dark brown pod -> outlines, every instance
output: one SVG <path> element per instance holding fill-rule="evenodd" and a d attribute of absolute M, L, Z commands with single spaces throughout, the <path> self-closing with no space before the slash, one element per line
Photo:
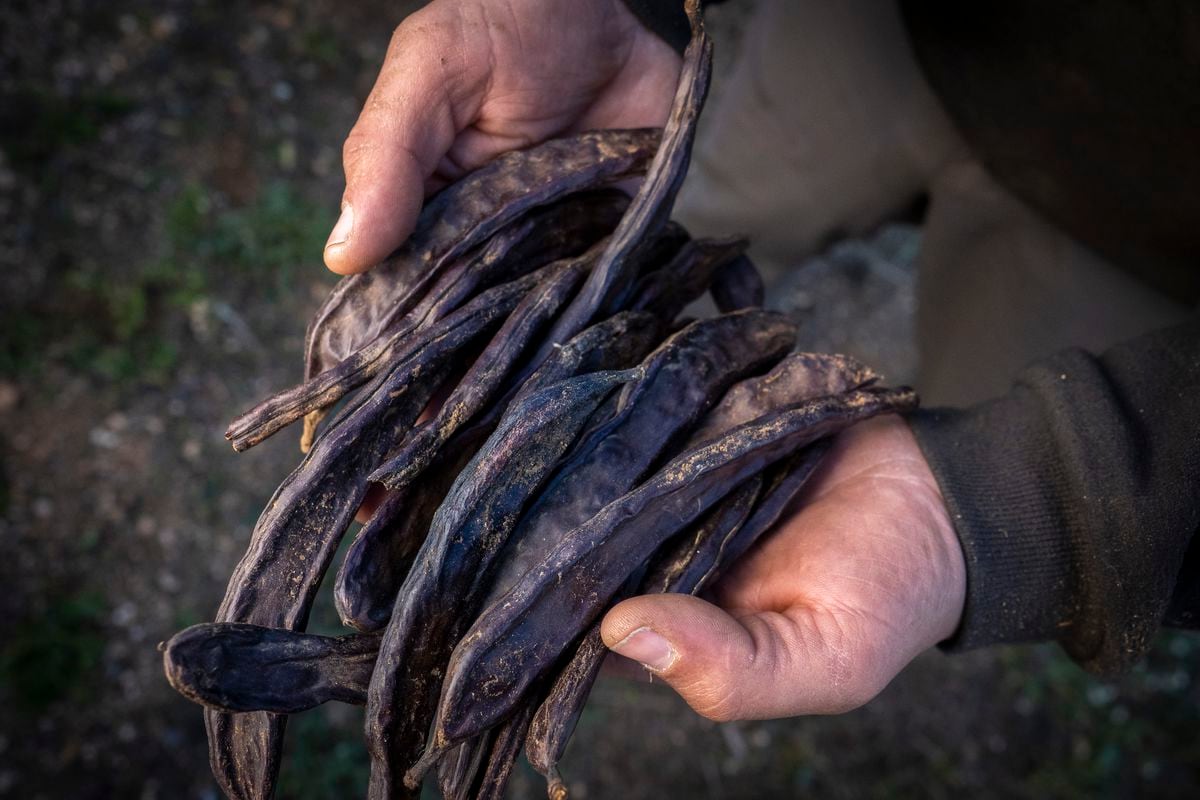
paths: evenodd
<path fill-rule="evenodd" d="M 421 294 L 401 299 L 389 312 L 388 325 L 364 342 L 362 330 L 375 323 L 371 314 L 338 316 L 325 322 L 323 338 L 326 354 L 320 359 L 309 358 L 304 383 L 268 398 L 234 420 L 225 434 L 237 451 L 246 449 L 308 413 L 302 450 L 308 449 L 316 429 L 317 413 L 380 370 L 404 344 L 413 332 L 437 321 L 479 292 L 517 278 L 556 259 L 580 254 L 611 231 L 628 202 L 618 191 L 586 192 L 520 218 L 441 269 L 441 273 L 420 284 Z M 361 303 L 345 302 L 345 309 L 358 309 Z M 364 275 L 346 279 L 339 287 Z"/>
<path fill-rule="evenodd" d="M 162 648 L 165 673 L 172 687 L 192 701 L 217 710 L 229 712 L 268 711 L 285 714 L 300 712 L 329 701 L 363 705 L 379 647 L 379 636 L 359 634 L 335 638 L 240 623 L 206 623 L 187 628 L 170 639 Z"/>
<path fill-rule="evenodd" d="M 695 425 L 732 384 L 775 363 L 791 349 L 796 335 L 795 323 L 783 315 L 756 309 L 695 322 L 667 339 L 642 362 L 644 378 L 622 390 L 617 416 L 587 435 L 522 519 L 503 555 L 489 598 L 489 603 L 505 593 L 529 569 L 542 560 L 562 536 L 634 486 Z"/>
<path fill-rule="evenodd" d="M 594 256 L 584 256 L 551 268 L 547 278 L 520 303 L 486 347 L 432 420 L 411 432 L 385 463 L 372 474 L 371 479 L 394 491 L 402 489 L 425 469 L 451 436 L 480 413 L 502 388 L 503 382 L 536 347 L 535 341 L 578 288 L 599 251 L 593 249 Z"/>
<path fill-rule="evenodd" d="M 398 793 L 401 773 L 419 752 L 429 724 L 444 664 L 459 635 L 473 617 L 487 583 L 490 565 L 531 494 L 538 489 L 592 412 L 613 389 L 641 375 L 638 370 L 586 374 L 547 387 L 508 409 L 498 428 L 458 478 L 437 513 L 415 563 L 400 590 L 381 645 L 380 655 L 368 695 L 366 732 L 371 761 L 370 795 L 379 799 Z"/>
<path fill-rule="evenodd" d="M 809 399 L 869 387 L 878 380 L 878 375 L 868 367 L 845 355 L 799 353 L 791 354 L 765 375 L 744 380 L 734 385 L 708 414 L 689 438 L 688 445 L 693 446 L 725 433 L 733 428 L 785 406 Z"/>
<path fill-rule="evenodd" d="M 503 719 L 533 682 L 543 677 L 564 650 L 599 615 L 624 580 L 664 542 L 695 519 L 735 485 L 796 450 L 859 421 L 881 413 L 911 410 L 917 402 L 911 389 L 855 391 L 785 407 L 673 459 L 644 484 L 608 505 L 589 521 L 570 532 L 543 563 L 528 573 L 509 593 L 486 609 L 456 647 L 443 685 L 433 740 L 422 760 L 432 762 L 445 748 Z M 559 581 L 559 576 L 570 574 L 571 581 Z"/>
<path fill-rule="evenodd" d="M 344 531 L 365 496 L 368 474 L 380 463 L 400 432 L 408 429 L 461 354 L 484 335 L 495 329 L 538 277 L 531 275 L 486 292 L 413 339 L 410 356 L 379 376 L 349 404 L 272 497 L 252 532 L 248 551 L 236 567 L 215 621 L 242 622 L 294 630 L 304 628 L 313 598 Z M 231 715 L 206 710 L 213 772 L 226 794 L 235 798 L 269 797 L 274 787 L 285 717 L 260 713 Z"/>
<path fill-rule="evenodd" d="M 685 244 L 671 260 L 659 269 L 641 277 L 634 288 L 631 308 L 653 312 L 663 320 L 673 320 L 686 306 L 709 290 L 715 273 L 723 266 L 740 257 L 746 245 L 745 239 L 696 239 Z"/>
<path fill-rule="evenodd" d="M 765 290 L 761 275 L 749 257 L 743 254 L 741 256 L 723 265 L 716 271 L 710 290 L 715 304 L 720 311 L 727 312 L 750 307 L 762 307 L 764 300 Z"/>
<path fill-rule="evenodd" d="M 655 236 L 668 220 L 677 193 L 688 168 L 697 120 L 707 94 L 711 75 L 712 43 L 704 30 L 698 0 L 686 1 L 693 36 L 685 51 L 678 87 L 660 145 L 630 206 L 614 233 L 610 244 L 578 296 L 556 324 L 548 339 L 549 344 L 563 342 L 599 315 L 610 314 L 619 309 L 615 300 L 632 281 L 645 252 L 654 246 Z"/>

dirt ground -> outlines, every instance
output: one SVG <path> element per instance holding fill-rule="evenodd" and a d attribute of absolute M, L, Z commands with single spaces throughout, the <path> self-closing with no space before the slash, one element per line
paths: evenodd
<path fill-rule="evenodd" d="M 297 460 L 294 438 L 286 433 L 245 454 L 234 454 L 221 437 L 227 420 L 257 399 L 298 379 L 304 322 L 333 282 L 319 259 L 341 193 L 340 144 L 368 91 L 392 30 L 412 4 L 281 0 L 253 3 L 52 0 L 4 5 L 0 13 L 0 335 L 0 679 L 0 798 L 213 798 L 200 711 L 167 687 L 155 645 L 186 625 L 210 619 L 262 505 Z M 1115 681 L 1088 677 L 1050 645 L 921 657 L 869 706 L 844 716 L 716 725 L 699 718 L 660 685 L 606 682 L 595 690 L 563 769 L 575 798 L 950 797 L 1185 797 L 1200 793 L 1200 639 L 1165 633 L 1139 668 Z M 802 319 L 806 348 L 851 351 L 900 381 L 912 378 L 913 259 L 920 243 L 919 227 L 895 225 L 866 240 L 842 243 L 782 277 L 770 301 Z M 292 719 L 280 797 L 305 799 L 360 795 L 366 777 L 358 709 L 328 706 Z M 736 2 L 715 12 L 718 49 L 749 7 Z M 509 797 L 542 797 L 541 781 L 522 764 Z M 327 597 L 312 627 L 332 632 L 336 621 Z"/>

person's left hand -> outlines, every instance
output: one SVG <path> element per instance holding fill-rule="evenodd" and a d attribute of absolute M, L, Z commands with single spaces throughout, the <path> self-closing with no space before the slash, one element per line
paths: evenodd
<path fill-rule="evenodd" d="M 938 486 L 906 422 L 894 414 L 863 423 L 842 433 L 800 499 L 801 510 L 761 541 L 714 589 L 715 605 L 690 595 L 651 595 L 632 598 L 615 606 L 603 620 L 602 637 L 613 651 L 637 661 L 677 691 L 698 713 L 713 720 L 758 719 L 848 711 L 873 699 L 914 656 L 950 636 L 959 625 L 965 597 L 965 566 L 962 552 Z"/>

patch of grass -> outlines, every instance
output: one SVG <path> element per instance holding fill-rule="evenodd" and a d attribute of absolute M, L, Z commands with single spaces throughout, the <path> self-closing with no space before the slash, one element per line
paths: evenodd
<path fill-rule="evenodd" d="M 361 725 L 331 725 L 325 708 L 291 716 L 288 723 L 287 744 L 282 764 L 279 786 L 279 796 L 291 800 L 322 800 L 333 797 L 357 797 L 366 794 L 369 766 Z M 353 716 L 361 722 L 361 711 Z"/>
<path fill-rule="evenodd" d="M 94 673 L 101 659 L 104 643 L 101 633 L 101 621 L 107 608 L 103 597 L 96 593 L 81 593 L 60 600 L 50 607 L 45 614 L 23 621 L 0 648 L 0 681 L 14 706 L 22 713 L 37 714 L 60 700 L 85 701 L 88 689 L 97 683 Z"/>
<path fill-rule="evenodd" d="M 32 172 L 38 170 L 57 153 L 95 141 L 106 124 L 127 114 L 134 108 L 134 102 L 125 96 L 109 92 L 93 91 L 67 98 L 42 87 L 25 86 L 0 99 L 0 144 L 16 168 Z"/>

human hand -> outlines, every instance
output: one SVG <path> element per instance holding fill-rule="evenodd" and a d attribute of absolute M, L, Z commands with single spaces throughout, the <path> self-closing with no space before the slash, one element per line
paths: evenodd
<path fill-rule="evenodd" d="M 640 24 L 621 0 L 436 0 L 405 19 L 393 35 L 380 74 L 343 149 L 346 184 L 341 214 L 325 248 L 326 265 L 341 275 L 364 271 L 388 256 L 410 234 L 425 196 L 505 151 L 527 146 L 559 134 L 598 128 L 660 126 L 667 118 L 682 62 L 674 50 Z"/>
<path fill-rule="evenodd" d="M 640 662 L 677 691 L 699 714 L 718 721 L 846 712 L 871 700 L 914 656 L 953 634 L 965 602 L 965 562 L 939 488 L 906 422 L 894 414 L 866 422 L 842 433 L 801 497 L 801 510 L 766 537 L 714 587 L 715 605 L 688 595 L 654 595 L 631 598 L 615 606 L 603 619 L 602 636 L 612 650 Z"/>

